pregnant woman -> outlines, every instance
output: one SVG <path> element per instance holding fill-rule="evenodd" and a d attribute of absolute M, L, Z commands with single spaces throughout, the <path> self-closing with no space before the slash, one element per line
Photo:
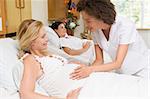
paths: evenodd
<path fill-rule="evenodd" d="M 64 58 L 56 55 L 50 54 L 49 54 L 47 50 L 48 40 L 47 33 L 46 33 L 43 25 L 42 22 L 30 19 L 22 22 L 18 30 L 17 34 L 20 48 L 19 55 L 19 56 L 22 61 L 24 65 L 24 69 L 22 79 L 20 85 L 20 90 L 19 90 L 21 97 L 21 99 L 44 99 L 65 98 L 69 92 L 73 89 L 78 88 L 82 86 L 85 80 L 86 79 L 78 80 L 72 80 L 69 78 L 69 74 L 73 71 L 75 67 L 80 65 L 74 64 L 69 64 L 67 60 Z M 35 93 L 35 83 L 38 82 L 41 87 L 48 93 L 49 97 L 45 96 L 41 95 L 42 94 Z M 68 97 L 67 98 L 67 99 L 71 99 L 73 98 Z M 52 97 L 49 96 L 54 96 Z"/>

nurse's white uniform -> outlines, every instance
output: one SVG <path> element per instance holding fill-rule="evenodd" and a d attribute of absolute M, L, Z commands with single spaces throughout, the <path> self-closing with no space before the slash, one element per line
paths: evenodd
<path fill-rule="evenodd" d="M 94 33 L 92 33 L 93 35 L 93 39 L 94 43 L 99 45 L 99 47 L 108 53 L 112 59 L 113 60 L 115 60 L 117 52 L 117 51 L 119 44 L 129 44 L 129 46 L 127 54 L 123 63 L 120 69 L 117 70 L 118 73 L 130 74 L 139 76 L 146 77 L 148 76 L 148 72 L 149 66 L 150 68 L 148 61 L 149 63 L 149 56 L 148 49 L 145 44 L 143 40 L 139 34 L 138 33 L 134 24 L 134 23 L 127 19 L 123 17 L 118 17 L 117 15 L 115 23 L 112 25 L 109 36 L 109 38 L 108 42 L 101 30 L 99 30 Z"/>

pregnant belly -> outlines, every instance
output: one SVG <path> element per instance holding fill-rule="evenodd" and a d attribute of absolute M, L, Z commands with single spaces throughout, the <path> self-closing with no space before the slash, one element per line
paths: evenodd
<path fill-rule="evenodd" d="M 62 69 L 55 78 L 54 85 L 53 83 L 53 88 L 58 91 L 58 94 L 57 95 L 53 94 L 53 95 L 61 97 L 66 97 L 67 93 L 74 89 L 81 87 L 82 87 L 85 82 L 86 79 L 76 80 L 74 80 L 70 79 L 70 73 L 72 73 L 74 69 L 79 65 L 76 64 L 67 64 L 63 67 L 62 68 Z"/>

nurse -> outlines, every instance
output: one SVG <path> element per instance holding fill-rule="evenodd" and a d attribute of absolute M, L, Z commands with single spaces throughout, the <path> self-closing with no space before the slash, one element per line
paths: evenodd
<path fill-rule="evenodd" d="M 77 5 L 77 9 L 82 15 L 85 22 L 86 27 L 92 32 L 93 38 L 94 44 L 95 42 L 96 59 L 92 65 L 88 67 L 89 66 L 81 66 L 75 69 L 71 76 L 72 79 L 81 79 L 90 75 L 91 73 L 96 72 L 106 72 L 114 70 L 118 73 L 133 75 L 141 77 L 148 77 L 148 70 L 149 66 L 148 61 L 148 49 L 145 44 L 143 40 L 136 30 L 135 24 L 131 21 L 123 17 L 117 16 L 116 15 L 115 7 L 114 6 L 111 2 L 110 0 L 79 0 L 78 4 Z M 103 51 L 105 51 L 109 54 L 112 59 L 112 62 L 111 62 L 104 64 L 103 59 Z"/>

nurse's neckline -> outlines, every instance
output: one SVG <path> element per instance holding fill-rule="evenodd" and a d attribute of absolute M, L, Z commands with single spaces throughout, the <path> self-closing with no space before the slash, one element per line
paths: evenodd
<path fill-rule="evenodd" d="M 108 42 L 110 37 L 111 26 L 109 27 L 107 27 L 109 28 L 104 30 L 103 28 L 102 31 L 102 32 Z"/>

